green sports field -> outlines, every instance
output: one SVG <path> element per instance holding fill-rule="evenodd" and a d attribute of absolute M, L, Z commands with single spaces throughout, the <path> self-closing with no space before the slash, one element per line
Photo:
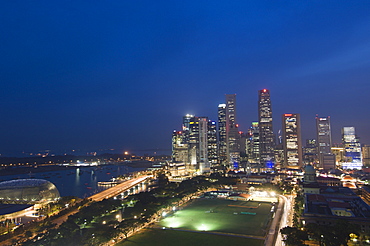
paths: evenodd
<path fill-rule="evenodd" d="M 176 212 L 170 216 L 162 220 L 159 224 L 159 226 L 170 228 L 177 228 L 201 231 L 213 231 L 229 233 L 259 236 L 264 236 L 266 227 L 271 217 L 271 203 L 262 203 L 250 201 L 246 202 L 217 199 L 199 199 L 194 202 L 182 210 Z"/>
<path fill-rule="evenodd" d="M 270 212 L 272 205 L 269 203 L 249 201 L 248 202 L 219 199 L 197 199 L 187 206 L 178 211 L 171 213 L 151 228 L 139 234 L 129 238 L 129 240 L 119 244 L 124 246 L 137 245 L 252 245 L 263 245 L 263 240 L 272 214 Z M 206 244 L 200 243 L 203 241 L 208 243 Z M 242 236 L 252 237 L 246 238 Z"/>
<path fill-rule="evenodd" d="M 227 236 L 215 235 L 205 233 L 189 232 L 180 231 L 172 230 L 150 229 L 146 229 L 138 234 L 129 238 L 129 239 L 124 241 L 117 244 L 119 246 L 173 246 L 171 245 L 180 246 L 223 246 L 228 245 L 239 246 L 263 246 L 264 241 L 262 240 Z"/>

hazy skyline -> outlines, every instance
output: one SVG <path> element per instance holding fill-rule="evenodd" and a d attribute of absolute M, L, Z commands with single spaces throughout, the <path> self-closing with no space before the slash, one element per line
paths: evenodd
<path fill-rule="evenodd" d="M 182 116 L 188 113 L 217 120 L 217 105 L 224 102 L 224 94 L 237 94 L 237 114 L 239 126 L 244 132 L 257 117 L 258 89 L 269 88 L 271 95 L 275 134 L 281 127 L 281 115 L 285 113 L 301 113 L 302 139 L 315 138 L 315 115 L 331 117 L 333 143 L 340 142 L 340 129 L 344 126 L 354 126 L 362 144 L 370 144 L 369 122 L 370 60 L 370 1 L 269 1 L 108 1 L 31 1 L 3 1 L 0 10 L 1 91 L 0 104 L 1 123 L 0 138 L 0 154 L 7 156 L 26 151 L 39 151 L 47 149 L 60 153 L 73 149 L 88 151 L 113 148 L 121 150 L 170 149 L 172 129 L 180 129 Z"/>

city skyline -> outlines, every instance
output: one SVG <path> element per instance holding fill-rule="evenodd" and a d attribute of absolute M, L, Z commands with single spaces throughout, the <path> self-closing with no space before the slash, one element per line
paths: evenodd
<path fill-rule="evenodd" d="M 2 119 L 0 134 L 0 155 L 5 156 L 21 155 L 22 151 L 29 152 L 49 150 L 58 153 L 74 149 L 93 151 L 114 149 L 120 151 L 133 151 L 146 150 L 150 153 L 160 150 L 171 150 L 171 131 L 181 124 L 180 118 L 187 114 L 202 116 L 217 121 L 217 105 L 224 102 L 225 94 L 237 94 L 237 122 L 241 131 L 247 132 L 252 122 L 258 121 L 258 98 L 257 91 L 266 88 L 271 92 L 273 127 L 275 135 L 281 128 L 281 115 L 288 113 L 301 114 L 302 141 L 316 137 L 315 115 L 330 117 L 332 143 L 341 143 L 341 128 L 349 126 L 355 127 L 361 144 L 370 144 L 368 104 L 370 52 L 370 33 L 369 1 L 356 1 L 347 2 L 302 2 L 290 1 L 278 4 L 274 1 L 248 2 L 215 2 L 192 1 L 184 3 L 158 2 L 125 3 L 118 1 L 90 4 L 79 1 L 71 3 L 48 2 L 22 3 L 15 1 L 4 3 L 0 11 L 2 20 L 1 52 L 0 61 L 3 71 L 0 76 L 2 87 L 0 112 Z"/>

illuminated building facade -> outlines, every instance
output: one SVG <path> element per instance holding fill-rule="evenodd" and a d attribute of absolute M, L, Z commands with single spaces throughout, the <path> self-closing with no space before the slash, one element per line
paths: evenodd
<path fill-rule="evenodd" d="M 353 127 L 343 127 L 342 130 L 342 139 L 344 150 L 345 162 L 342 163 L 342 168 L 347 169 L 362 169 L 362 162 L 361 145 L 359 140 L 355 133 L 355 128 Z"/>
<path fill-rule="evenodd" d="M 364 145 L 362 148 L 362 155 L 363 165 L 368 166 L 370 166 L 370 145 Z"/>
<path fill-rule="evenodd" d="M 303 161 L 305 165 L 311 164 L 313 167 L 317 160 L 317 143 L 316 139 L 307 139 L 306 141 L 306 145 L 303 149 Z"/>
<path fill-rule="evenodd" d="M 345 162 L 344 148 L 339 146 L 333 146 L 331 149 L 332 152 L 335 156 L 336 166 L 341 166 L 341 163 Z"/>
<path fill-rule="evenodd" d="M 188 144 L 189 142 L 190 124 L 190 120 L 195 116 L 193 115 L 188 114 L 184 116 L 183 117 L 182 131 L 183 137 L 183 142 L 184 144 Z"/>
<path fill-rule="evenodd" d="M 183 163 L 185 165 L 186 173 L 198 172 L 199 173 L 206 173 L 210 172 L 211 165 L 216 165 L 218 162 L 218 156 L 217 133 L 216 122 L 208 120 L 208 117 L 198 117 L 191 115 L 186 115 L 183 119 L 183 125 L 182 127 L 183 131 L 174 131 L 172 137 L 172 164 L 179 164 Z"/>
<path fill-rule="evenodd" d="M 184 134 L 182 131 L 178 131 L 174 130 L 172 136 L 172 162 L 188 164 L 188 143 L 185 143 L 184 140 Z"/>
<path fill-rule="evenodd" d="M 228 152 L 227 151 L 227 143 L 226 124 L 226 104 L 219 104 L 218 107 L 218 153 L 219 163 L 223 165 L 228 165 L 228 160 L 227 156 Z"/>
<path fill-rule="evenodd" d="M 272 114 L 272 107 L 270 97 L 270 91 L 266 89 L 261 89 L 263 90 L 259 90 L 258 108 L 259 120 L 259 128 L 260 158 L 260 162 L 263 167 L 267 166 L 271 166 L 274 162 L 274 142 L 275 144 L 273 131 Z"/>
<path fill-rule="evenodd" d="M 227 150 L 227 157 L 229 162 L 233 165 L 238 163 L 240 159 L 239 134 L 238 127 L 238 125 L 236 119 L 236 94 L 226 94 L 226 128 Z"/>
<path fill-rule="evenodd" d="M 317 140 L 317 145 L 319 161 L 319 165 L 318 167 L 325 170 L 335 169 L 335 156 L 332 154 L 331 149 L 332 145 L 331 140 L 331 133 L 330 116 L 326 117 L 320 117 L 316 116 L 316 120 Z"/>
<path fill-rule="evenodd" d="M 260 161 L 260 150 L 259 133 L 259 129 L 258 122 L 252 122 L 252 124 L 250 128 L 248 130 L 246 144 L 246 152 L 248 157 L 248 161 L 251 163 L 259 163 Z"/>
<path fill-rule="evenodd" d="M 297 169 L 302 167 L 302 152 L 301 139 L 300 114 L 283 114 L 282 117 L 283 135 L 284 157 L 284 167 L 291 168 L 297 168 Z"/>
<path fill-rule="evenodd" d="M 208 123 L 207 142 L 208 140 L 208 160 L 211 166 L 211 167 L 217 165 L 218 163 L 218 152 L 217 135 L 217 131 L 216 122 L 214 121 L 209 120 Z"/>

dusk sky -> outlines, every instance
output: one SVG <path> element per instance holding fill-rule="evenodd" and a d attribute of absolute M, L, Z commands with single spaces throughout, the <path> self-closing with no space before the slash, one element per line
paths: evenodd
<path fill-rule="evenodd" d="M 281 115 L 285 113 L 301 113 L 302 139 L 315 138 L 315 115 L 331 116 L 333 143 L 341 142 L 341 126 L 354 126 L 362 144 L 370 144 L 370 0 L 348 0 L 256 1 L 77 1 L 13 1 L 1 1 L 0 16 L 0 79 L 1 83 L 0 112 L 1 117 L 0 138 L 0 153 L 4 156 L 20 155 L 22 151 L 33 152 L 48 150 L 57 154 L 77 148 L 83 152 L 110 149 L 134 151 L 160 149 L 171 149 L 172 130 L 181 128 L 182 116 L 189 113 L 217 120 L 217 105 L 224 102 L 224 95 L 237 93 L 237 121 L 244 132 L 258 117 L 257 110 L 258 90 L 268 88 L 271 93 L 275 133 L 281 128 Z"/>

